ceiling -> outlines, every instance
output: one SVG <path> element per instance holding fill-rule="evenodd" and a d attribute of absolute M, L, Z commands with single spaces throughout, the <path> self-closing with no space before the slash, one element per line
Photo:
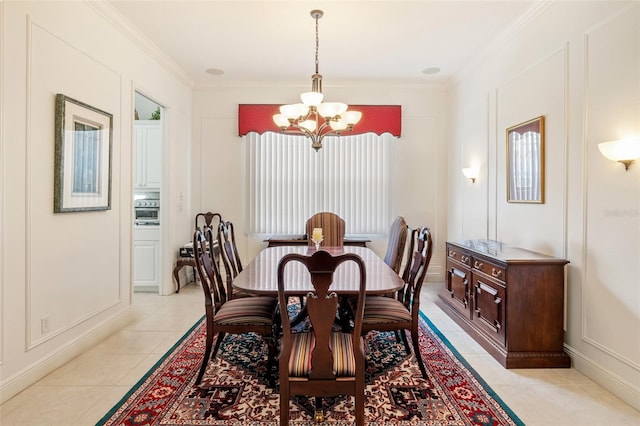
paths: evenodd
<path fill-rule="evenodd" d="M 325 15 L 319 21 L 319 69 L 324 86 L 372 82 L 393 82 L 405 84 L 426 84 L 445 81 L 463 69 L 491 43 L 516 25 L 539 0 L 498 0 L 348 1 L 293 1 L 147 0 L 143 1 L 111 0 L 113 7 L 178 64 L 197 86 L 277 83 L 300 84 L 309 83 L 315 68 L 315 21 L 310 15 L 311 9 L 322 9 Z M 441 69 L 437 74 L 424 74 L 423 70 L 434 67 Z M 222 75 L 207 74 L 206 69 L 222 70 Z"/>

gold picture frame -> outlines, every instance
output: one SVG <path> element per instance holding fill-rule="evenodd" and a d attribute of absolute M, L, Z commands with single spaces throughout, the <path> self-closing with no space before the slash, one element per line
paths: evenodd
<path fill-rule="evenodd" d="M 105 210 L 111 210 L 111 160 L 113 115 L 61 94 L 57 94 L 55 108 L 54 213 Z"/>
<path fill-rule="evenodd" d="M 506 129 L 507 159 L 507 202 L 514 203 L 544 203 L 545 176 L 544 159 L 545 136 L 544 125 L 544 115 L 516 125 Z"/>

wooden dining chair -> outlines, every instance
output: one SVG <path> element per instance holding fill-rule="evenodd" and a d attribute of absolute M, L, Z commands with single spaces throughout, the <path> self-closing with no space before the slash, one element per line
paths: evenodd
<path fill-rule="evenodd" d="M 212 228 L 205 228 L 204 230 L 198 229 L 194 232 L 193 243 L 196 265 L 196 269 L 200 277 L 205 299 L 206 329 L 206 344 L 204 358 L 195 383 L 199 386 L 210 359 L 214 359 L 222 341 L 227 333 L 232 334 L 243 334 L 252 332 L 261 335 L 268 345 L 268 353 L 267 374 L 270 375 L 275 363 L 276 347 L 275 332 L 279 327 L 278 301 L 276 297 L 260 296 L 231 299 L 227 297 L 226 290 L 218 265 L 207 253 L 207 247 L 212 246 L 214 240 Z M 217 339 L 212 353 L 213 338 L 217 333 Z"/>
<path fill-rule="evenodd" d="M 282 333 L 279 361 L 280 409 L 280 425 L 288 425 L 289 417 L 289 400 L 292 395 L 316 396 L 316 421 L 323 419 L 321 405 L 317 401 L 324 397 L 343 395 L 355 396 L 355 411 L 356 425 L 364 426 L 364 413 L 365 365 L 364 342 L 361 336 L 364 296 L 366 288 L 365 264 L 361 257 L 352 253 L 333 256 L 326 251 L 320 250 L 308 255 L 293 253 L 284 256 L 278 264 L 278 293 L 280 306 L 287 306 L 288 295 L 286 291 L 285 270 L 293 262 L 303 263 L 310 276 L 314 291 L 307 294 L 305 302 L 311 327 L 302 332 L 292 332 L 290 314 L 287 309 L 281 309 Z M 332 330 L 338 309 L 338 296 L 330 290 L 334 272 L 339 265 L 348 261 L 355 262 L 359 268 L 359 292 L 353 318 L 353 329 L 349 332 Z"/>
<path fill-rule="evenodd" d="M 344 243 L 345 225 L 345 221 L 341 217 L 334 213 L 330 212 L 321 212 L 313 215 L 307 220 L 305 228 L 306 234 L 309 241 L 309 246 L 315 246 L 311 238 L 312 237 L 314 228 L 322 228 L 323 236 L 323 241 L 320 246 L 328 247 L 333 246 L 338 247 L 342 247 Z"/>
<path fill-rule="evenodd" d="M 232 281 L 243 269 L 242 263 L 238 251 L 235 238 L 234 226 L 232 222 L 228 221 L 220 221 L 218 226 L 217 237 L 218 245 L 220 248 L 221 256 L 226 273 L 226 281 L 228 294 L 233 296 Z"/>
<path fill-rule="evenodd" d="M 402 277 L 405 282 L 404 287 L 396 293 L 396 297 L 374 296 L 366 296 L 362 332 L 364 336 L 370 331 L 399 331 L 405 347 L 408 354 L 412 353 L 404 330 L 410 330 L 413 346 L 413 350 L 423 377 L 427 378 L 426 370 L 420 352 L 418 337 L 420 294 L 421 288 L 424 281 L 433 251 L 433 244 L 430 230 L 425 227 L 412 230 L 409 245 L 409 256 Z"/>
<path fill-rule="evenodd" d="M 403 259 L 407 235 L 408 226 L 403 216 L 396 217 L 391 226 L 389 232 L 388 243 L 386 253 L 383 261 L 397 273 L 399 273 Z"/>

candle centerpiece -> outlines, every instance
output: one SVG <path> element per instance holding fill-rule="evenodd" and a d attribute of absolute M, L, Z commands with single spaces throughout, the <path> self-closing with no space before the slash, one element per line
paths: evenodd
<path fill-rule="evenodd" d="M 323 240 L 323 232 L 322 228 L 314 228 L 313 231 L 311 238 L 315 245 L 317 251 L 318 249 L 319 251 L 320 244 Z"/>

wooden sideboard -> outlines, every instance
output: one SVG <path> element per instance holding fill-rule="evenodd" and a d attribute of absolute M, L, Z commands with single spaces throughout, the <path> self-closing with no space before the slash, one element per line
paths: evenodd
<path fill-rule="evenodd" d="M 438 304 L 468 333 L 506 368 L 569 368 L 572 362 L 563 348 L 564 334 L 563 327 L 565 266 L 569 261 L 488 240 L 469 240 L 458 242 L 446 242 L 447 255 L 445 283 L 439 294 Z"/>

